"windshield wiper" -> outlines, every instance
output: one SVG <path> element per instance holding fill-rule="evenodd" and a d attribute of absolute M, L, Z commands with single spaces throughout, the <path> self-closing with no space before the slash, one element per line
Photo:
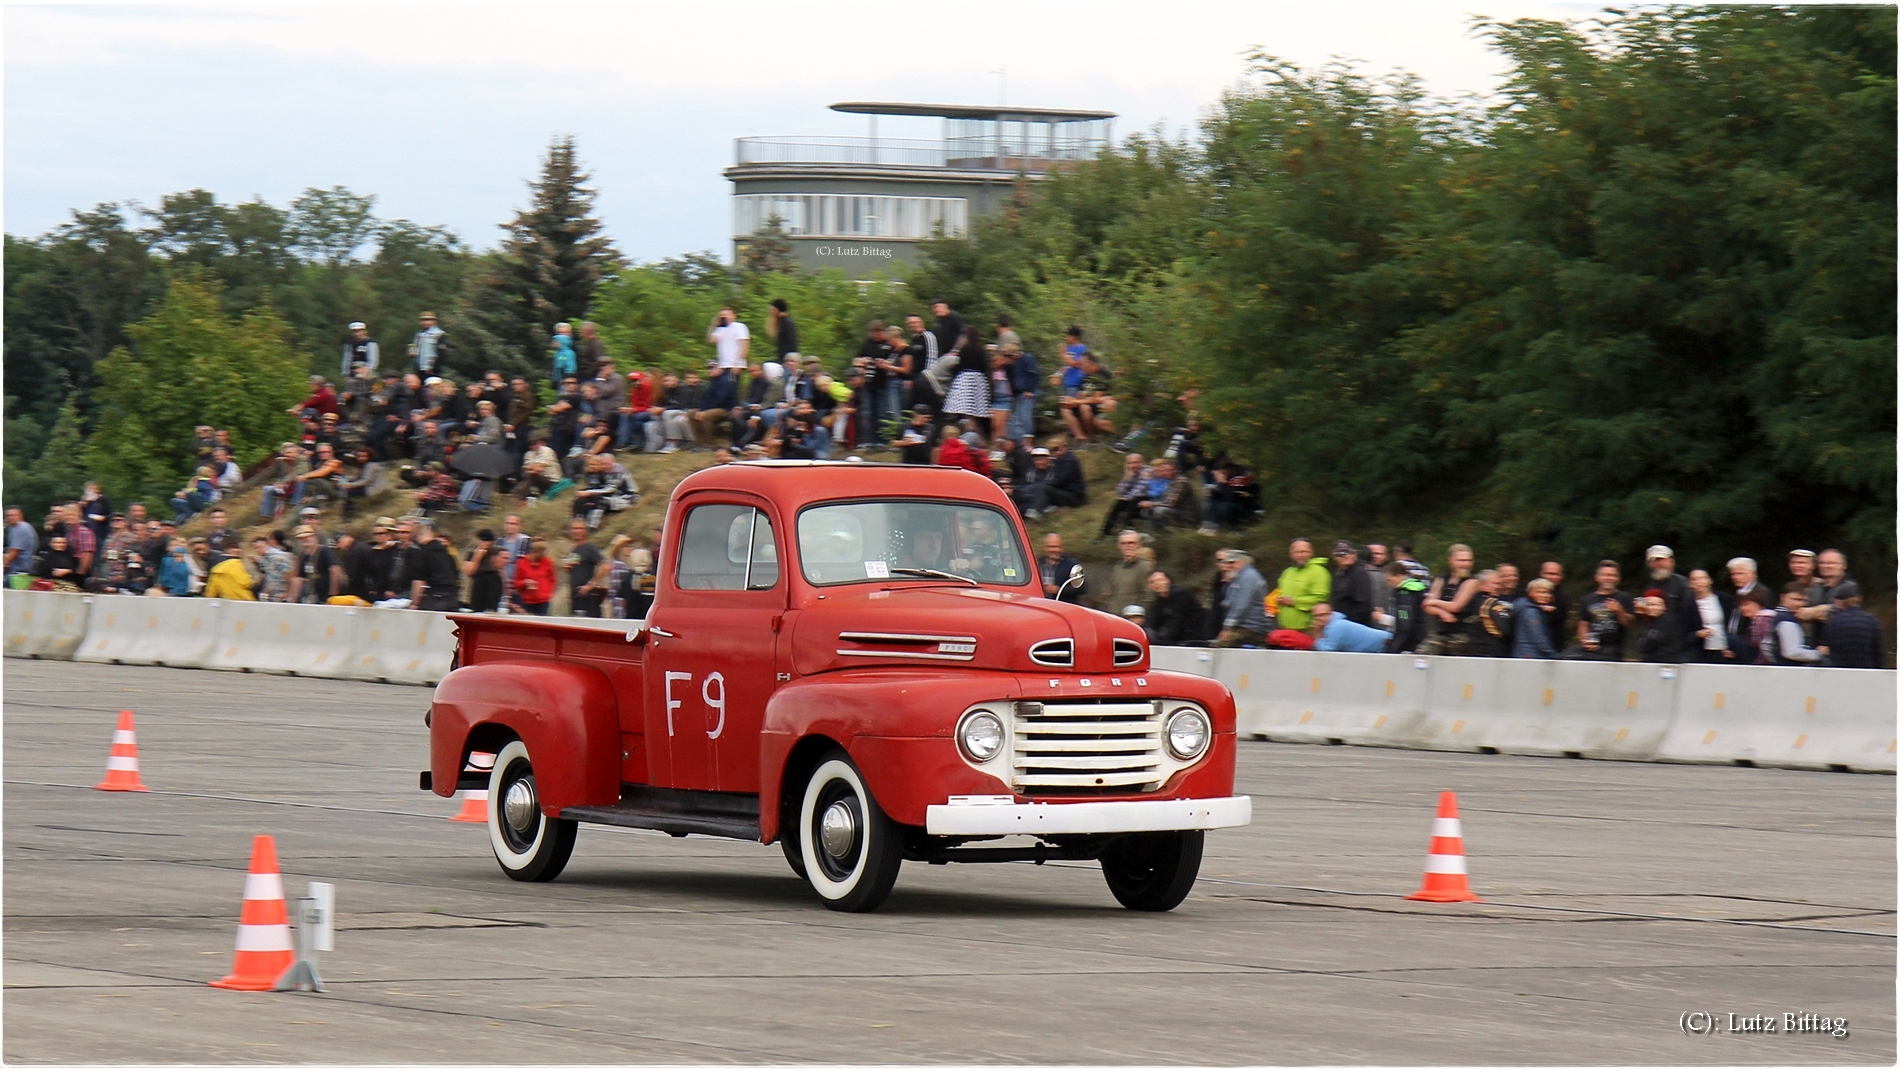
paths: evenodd
<path fill-rule="evenodd" d="M 942 578 L 966 582 L 975 587 L 981 586 L 979 582 L 969 577 L 935 569 L 909 567 L 911 568 L 890 568 L 890 573 L 894 575 L 911 575 Z"/>

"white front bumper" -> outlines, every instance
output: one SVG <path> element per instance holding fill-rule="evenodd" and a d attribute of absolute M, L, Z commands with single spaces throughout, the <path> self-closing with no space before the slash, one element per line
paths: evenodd
<path fill-rule="evenodd" d="M 1051 835 L 1203 830 L 1249 825 L 1251 818 L 1251 798 L 1246 796 L 1205 799 L 1014 804 L 928 805 L 925 830 L 931 835 L 978 836 L 1017 834 Z"/>

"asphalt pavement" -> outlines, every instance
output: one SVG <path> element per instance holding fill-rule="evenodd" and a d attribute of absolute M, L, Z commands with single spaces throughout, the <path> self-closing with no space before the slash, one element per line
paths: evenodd
<path fill-rule="evenodd" d="M 229 1062 L 688 1062 L 1224 1064 L 1892 1064 L 1895 1060 L 1895 777 L 1243 743 L 1238 788 L 1256 800 L 1252 827 L 1210 834 L 1201 883 L 1180 909 L 1161 916 L 1122 911 L 1092 864 L 906 866 L 886 907 L 868 916 L 829 913 L 773 847 L 585 826 L 567 873 L 549 885 L 517 885 L 498 871 L 481 826 L 448 822 L 456 804 L 414 789 L 426 756 L 426 688 L 8 659 L 4 665 L 4 1058 L 12 1063 Z M 234 993 L 205 986 L 229 971 L 252 836 L 273 834 L 292 898 L 314 879 L 336 884 L 337 949 L 320 960 L 327 994 Z M 1431 905 L 1404 900 L 1419 884 L 1439 790 L 1458 791 L 1477 904 Z M 119 708 L 134 710 L 146 795 L 97 792 Z M 1847 1019 L 1845 1035 L 1781 1032 L 1784 1014 Z M 1772 1014 L 1776 1032 L 1731 1032 L 1734 1023 Z"/>

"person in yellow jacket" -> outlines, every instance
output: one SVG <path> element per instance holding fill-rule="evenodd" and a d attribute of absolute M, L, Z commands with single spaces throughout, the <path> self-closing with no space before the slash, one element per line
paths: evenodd
<path fill-rule="evenodd" d="M 1280 628 L 1301 631 L 1308 629 L 1312 623 L 1312 608 L 1330 598 L 1332 574 L 1329 568 L 1322 562 L 1314 560 L 1314 548 L 1310 539 L 1296 538 L 1289 545 L 1289 557 L 1293 563 L 1279 576 L 1277 604 L 1269 607 L 1277 610 Z"/>
<path fill-rule="evenodd" d="M 230 600 L 256 601 L 253 580 L 242 559 L 235 557 L 228 557 L 211 568 L 203 593 L 203 597 Z"/>

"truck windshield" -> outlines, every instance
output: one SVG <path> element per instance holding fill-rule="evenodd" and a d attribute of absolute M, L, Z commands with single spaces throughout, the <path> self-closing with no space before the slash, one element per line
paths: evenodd
<path fill-rule="evenodd" d="M 897 500 L 845 503 L 808 508 L 799 516 L 797 528 L 800 566 L 806 579 L 815 586 L 907 578 L 929 578 L 906 570 L 945 572 L 986 584 L 1024 586 L 1034 573 L 1013 525 L 997 510 L 985 506 L 926 501 Z"/>

